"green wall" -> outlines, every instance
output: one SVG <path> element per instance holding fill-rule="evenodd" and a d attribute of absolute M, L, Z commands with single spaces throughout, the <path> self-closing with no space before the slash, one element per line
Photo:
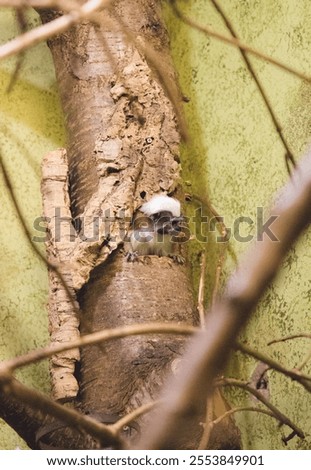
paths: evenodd
<path fill-rule="evenodd" d="M 183 148 L 182 160 L 187 191 L 203 198 L 208 196 L 220 215 L 224 217 L 226 225 L 232 228 L 236 219 L 241 216 L 251 217 L 254 224 L 241 224 L 241 236 L 256 235 L 256 208 L 269 206 L 279 188 L 287 181 L 288 177 L 284 161 L 284 150 L 254 82 L 244 64 L 239 51 L 230 46 L 211 38 L 181 23 L 166 6 L 165 14 L 174 59 L 183 92 L 190 100 L 185 106 L 192 141 Z M 267 341 L 294 333 L 306 332 L 310 326 L 311 235 L 309 230 L 290 252 L 276 281 L 266 294 L 241 338 L 251 346 L 270 355 L 289 367 L 297 366 L 309 351 L 310 341 L 299 339 L 267 347 Z M 311 5 L 309 1 L 273 0 L 228 0 L 220 2 L 240 37 L 249 44 L 311 76 Z M 286 448 L 280 439 L 291 432 L 287 429 L 279 429 L 276 421 L 266 416 L 252 413 L 236 414 L 236 420 L 242 431 L 243 444 L 245 449 L 307 449 L 311 447 L 310 396 L 299 386 L 273 371 L 269 374 L 270 400 L 306 432 L 306 441 L 294 437 Z M 251 56 L 251 61 L 279 118 L 291 148 L 298 160 L 309 144 L 311 124 L 310 112 L 311 86 L 271 65 Z M 198 22 L 230 36 L 222 20 L 208 0 L 194 0 L 190 2 L 179 2 L 184 13 Z M 237 355 L 231 359 L 228 375 L 249 381 L 257 364 L 254 360 Z M 212 289 L 219 249 L 212 236 L 207 247 L 208 279 L 208 294 Z M 231 237 L 230 250 L 224 270 L 227 276 L 234 268 L 234 254 L 238 259 L 251 246 Z M 233 390 L 227 395 L 232 405 L 245 405 L 256 406 L 255 402 L 237 390 Z M 304 372 L 311 372 L 310 362 Z M 194 267 L 197 262 L 193 253 Z"/>
<path fill-rule="evenodd" d="M 166 8 L 166 20 L 171 37 L 172 49 L 183 92 L 191 101 L 185 105 L 192 140 L 182 151 L 184 180 L 188 182 L 187 190 L 201 196 L 208 196 L 229 227 L 241 215 L 254 218 L 253 226 L 243 225 L 242 235 L 256 233 L 255 208 L 269 206 L 271 199 L 288 178 L 283 159 L 284 151 L 256 88 L 237 51 L 230 47 L 180 24 Z M 45 153 L 64 144 L 65 136 L 52 63 L 47 47 L 42 45 L 28 51 L 19 79 L 10 95 L 6 90 L 15 59 L 0 62 L 0 147 L 29 227 L 41 213 L 40 186 L 40 160 Z M 0 358 L 8 358 L 44 344 L 48 341 L 46 312 L 47 290 L 47 277 L 45 268 L 35 256 L 26 241 L 1 179 L 1 196 L 0 267 L 1 283 L 0 317 L 1 321 Z M 265 296 L 242 338 L 254 347 L 271 355 L 290 367 L 298 364 L 308 351 L 309 343 L 302 339 L 267 347 L 267 341 L 284 335 L 307 331 L 310 324 L 310 231 L 290 253 L 278 278 Z M 222 3 L 241 37 L 248 43 L 311 75 L 311 30 L 310 25 L 311 7 L 309 0 L 294 2 L 290 0 L 227 0 Z M 311 87 L 300 80 L 252 57 L 253 62 L 298 159 L 309 143 Z M 288 443 L 288 449 L 310 448 L 311 425 L 309 415 L 310 399 L 302 388 L 273 371 L 269 374 L 271 401 L 307 433 L 305 442 L 295 438 Z M 268 417 L 244 413 L 236 416 L 242 431 L 244 447 L 255 449 L 283 449 L 282 434 L 288 435 L 288 430 L 279 430 L 277 422 Z M 191 17 L 220 31 L 227 31 L 209 1 L 188 1 L 184 11 Z M 27 384 L 48 392 L 48 371 L 46 362 L 20 371 L 17 376 Z M 232 358 L 228 374 L 248 381 L 256 365 L 256 361 L 238 356 Z M 13 14 L 0 9 L 0 41 L 4 42 L 17 33 Z M 25 446 L 12 430 L 0 421 L 0 448 L 8 449 Z M 235 262 L 250 246 L 232 239 L 225 269 L 226 276 L 232 271 Z M 218 248 L 212 238 L 207 246 L 208 262 L 208 293 L 212 288 Z M 233 389 L 228 396 L 232 404 L 256 404 L 237 391 Z M 29 22 L 33 25 L 39 22 L 34 14 Z M 196 265 L 194 241 L 193 260 Z M 304 371 L 311 373 L 310 364 Z"/>

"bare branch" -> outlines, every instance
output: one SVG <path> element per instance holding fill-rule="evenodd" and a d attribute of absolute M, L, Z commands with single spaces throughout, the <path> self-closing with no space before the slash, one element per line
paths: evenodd
<path fill-rule="evenodd" d="M 245 344 L 240 343 L 235 343 L 237 344 L 233 348 L 245 354 L 249 355 L 266 364 L 271 368 L 279 372 L 280 372 L 294 380 L 300 383 L 307 391 L 311 392 L 311 377 L 303 374 L 296 370 L 289 369 L 283 366 L 277 361 L 262 353 L 253 349 Z"/>
<path fill-rule="evenodd" d="M 306 356 L 298 366 L 296 366 L 295 370 L 300 370 L 308 363 L 311 358 L 311 349 L 310 349 Z"/>
<path fill-rule="evenodd" d="M 4 394 L 11 395 L 23 403 L 30 405 L 32 409 L 38 410 L 59 419 L 74 429 L 82 429 L 101 442 L 116 444 L 119 448 L 121 442 L 114 430 L 90 417 L 62 405 L 53 401 L 43 394 L 27 387 L 22 384 L 9 375 L 2 375 L 0 379 L 0 387 Z"/>
<path fill-rule="evenodd" d="M 249 59 L 244 49 L 239 47 L 240 52 L 249 71 L 254 80 L 261 95 L 277 132 L 285 149 L 285 161 L 287 169 L 289 174 L 291 173 L 289 165 L 289 161 L 295 168 L 296 164 L 295 159 L 289 147 L 289 145 L 283 133 L 281 125 L 273 110 L 272 104 L 270 102 L 262 84 Z M 231 23 L 228 18 L 219 4 L 218 0 L 211 0 L 214 6 L 221 16 L 225 24 L 230 32 L 234 38 L 239 39 Z"/>
<path fill-rule="evenodd" d="M 29 244 L 36 254 L 46 265 L 49 268 L 55 272 L 60 280 L 76 314 L 80 317 L 80 314 L 78 310 L 75 302 L 64 278 L 60 270 L 58 265 L 49 261 L 41 252 L 35 244 L 31 242 L 32 238 L 31 233 L 27 226 L 22 213 L 19 205 L 14 193 L 12 185 L 1 154 L 0 155 L 0 167 L 3 173 L 5 183 L 14 206 L 26 238 Z"/>
<path fill-rule="evenodd" d="M 213 400 L 213 395 L 211 395 L 207 397 L 206 406 L 206 417 L 204 425 L 204 429 L 198 448 L 200 450 L 207 449 L 213 427 L 214 427 L 213 422 L 213 409 L 214 405 Z"/>
<path fill-rule="evenodd" d="M 235 386 L 245 390 L 250 393 L 254 396 L 260 401 L 273 413 L 274 417 L 280 421 L 280 423 L 284 424 L 290 427 L 294 431 L 296 435 L 303 439 L 305 436 L 302 430 L 297 426 L 285 415 L 274 405 L 265 398 L 260 391 L 256 390 L 246 383 L 242 381 L 236 379 L 230 378 L 223 378 L 218 381 L 217 386 Z"/>
<path fill-rule="evenodd" d="M 95 344 L 114 339 L 124 338 L 128 336 L 148 334 L 173 334 L 190 335 L 197 331 L 197 328 L 186 325 L 163 323 L 151 323 L 149 324 L 133 325 L 104 330 L 82 336 L 79 339 L 65 343 L 50 345 L 46 347 L 37 349 L 25 354 L 0 363 L 0 379 L 2 375 L 21 367 L 37 362 L 64 351 L 89 345 Z"/>
<path fill-rule="evenodd" d="M 307 75 L 268 55 L 252 47 L 247 44 L 236 38 L 230 38 L 224 35 L 213 30 L 207 26 L 202 25 L 191 19 L 182 13 L 176 4 L 176 0 L 169 0 L 169 3 L 177 17 L 181 19 L 184 23 L 201 32 L 209 36 L 213 37 L 230 45 L 238 48 L 250 53 L 251 54 L 274 65 L 279 68 L 298 77 L 303 80 L 310 82 L 311 80 L 311 76 Z"/>
<path fill-rule="evenodd" d="M 139 448 L 150 449 L 157 449 L 176 448 L 179 437 L 184 431 L 189 419 L 189 415 L 197 414 L 199 421 L 201 414 L 201 409 L 207 393 L 211 393 L 211 385 L 216 375 L 224 368 L 231 348 L 234 344 L 236 336 L 247 321 L 262 295 L 274 278 L 288 250 L 304 229 L 310 223 L 311 187 L 311 155 L 309 153 L 297 167 L 292 179 L 285 187 L 277 205 L 271 212 L 273 223 L 273 234 L 277 241 L 272 237 L 263 234 L 259 235 L 259 239 L 230 279 L 223 299 L 216 303 L 206 318 L 206 329 L 195 336 L 184 358 L 182 374 L 168 382 L 163 394 L 164 403 L 150 429 L 143 433 L 144 438 L 139 444 Z"/>
<path fill-rule="evenodd" d="M 126 426 L 136 419 L 150 411 L 154 408 L 154 407 L 159 406 L 160 402 L 159 401 L 155 401 L 155 402 L 148 403 L 143 405 L 129 413 L 125 416 L 120 419 L 115 423 L 110 426 L 110 430 L 111 428 L 117 434 Z"/>
<path fill-rule="evenodd" d="M 52 8 L 54 7 L 56 2 L 52 0 L 0 0 L 0 7 L 22 8 L 28 7 L 37 8 Z"/>

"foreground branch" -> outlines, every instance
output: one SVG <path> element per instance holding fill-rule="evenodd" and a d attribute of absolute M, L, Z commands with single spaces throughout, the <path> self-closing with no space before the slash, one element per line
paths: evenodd
<path fill-rule="evenodd" d="M 254 396 L 268 408 L 272 412 L 274 417 L 279 420 L 280 423 L 286 425 L 292 429 L 294 434 L 303 439 L 305 436 L 302 430 L 297 426 L 285 415 L 274 405 L 268 400 L 265 398 L 261 392 L 255 389 L 243 381 L 231 378 L 222 378 L 218 383 L 219 386 L 233 386 L 238 387 L 248 392 Z"/>
<path fill-rule="evenodd" d="M 260 352 L 255 350 L 244 344 L 237 343 L 234 348 L 242 353 L 247 354 L 264 363 L 271 368 L 279 372 L 280 372 L 301 384 L 309 392 L 311 392 L 311 377 L 301 373 L 297 370 L 293 370 L 282 366 L 279 362 Z"/>
<path fill-rule="evenodd" d="M 265 290 L 274 278 L 288 250 L 310 221 L 311 189 L 311 154 L 309 154 L 297 168 L 291 181 L 285 187 L 279 203 L 271 213 L 271 216 L 277 216 L 273 224 L 273 232 L 277 242 L 262 234 L 256 244 L 252 248 L 244 261 L 232 276 L 222 300 L 215 304 L 206 319 L 206 330 L 201 332 L 196 335 L 184 357 L 184 364 L 178 377 L 169 381 L 162 397 L 164 403 L 158 413 L 155 422 L 142 433 L 144 437 L 139 444 L 139 448 L 146 449 L 172 449 L 177 447 L 179 439 L 184 434 L 190 416 L 202 414 L 202 408 L 206 398 L 206 393 L 211 393 L 211 385 L 215 377 L 225 366 L 231 349 L 240 330 L 244 326 Z"/>
<path fill-rule="evenodd" d="M 296 163 L 294 156 L 290 149 L 289 145 L 283 132 L 282 127 L 275 113 L 262 84 L 249 59 L 246 52 L 243 48 L 239 47 L 240 52 L 245 63 L 261 95 L 272 120 L 272 121 L 277 133 L 278 133 L 285 150 L 285 163 L 289 174 L 291 174 L 289 163 L 290 161 L 294 168 Z M 211 0 L 216 9 L 221 16 L 226 26 L 234 38 L 239 39 L 234 29 L 217 0 Z"/>
<path fill-rule="evenodd" d="M 279 68 L 300 78 L 309 82 L 311 82 L 311 76 L 307 75 L 268 55 L 250 46 L 239 39 L 235 37 L 228 37 L 222 34 L 215 31 L 207 26 L 200 24 L 183 14 L 179 8 L 177 7 L 176 0 L 172 0 L 168 3 L 171 5 L 174 12 L 177 17 L 181 19 L 184 23 L 201 32 L 208 36 L 213 37 L 234 47 L 238 48 L 247 52 L 257 57 L 270 63 Z"/>

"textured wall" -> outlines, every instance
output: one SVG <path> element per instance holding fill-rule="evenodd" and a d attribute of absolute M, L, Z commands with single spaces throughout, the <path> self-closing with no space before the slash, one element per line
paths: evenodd
<path fill-rule="evenodd" d="M 252 217 L 255 225 L 243 227 L 242 235 L 256 233 L 256 208 L 268 205 L 274 194 L 287 179 L 282 147 L 259 95 L 237 51 L 232 48 L 184 27 L 167 12 L 167 20 L 172 40 L 173 53 L 184 93 L 192 99 L 185 107 L 191 128 L 192 145 L 183 151 L 184 177 L 192 191 L 198 194 L 207 192 L 229 227 L 241 215 Z M 13 179 L 14 187 L 29 225 L 41 214 L 40 185 L 40 161 L 43 154 L 64 144 L 64 133 L 55 84 L 55 79 L 48 49 L 43 45 L 28 51 L 20 78 L 9 96 L 5 92 L 14 60 L 0 62 L 0 140 L 1 150 Z M 47 343 L 47 323 L 45 307 L 47 287 L 47 278 L 44 266 L 34 257 L 25 240 L 5 190 L 1 190 L 0 272 L 1 278 L 0 316 L 1 324 L 0 357 L 6 358 Z M 310 232 L 299 243 L 290 253 L 277 280 L 266 295 L 242 338 L 258 349 L 272 354 L 284 364 L 294 366 L 302 360 L 308 349 L 308 343 L 302 339 L 267 347 L 267 340 L 285 335 L 308 330 L 310 319 Z M 290 0 L 227 0 L 222 2 L 241 37 L 251 44 L 311 75 L 311 30 L 310 26 L 311 8 L 309 0 L 294 2 Z M 296 155 L 300 155 L 309 143 L 310 117 L 310 88 L 298 79 L 256 59 L 252 59 Z M 308 416 L 310 399 L 299 386 L 275 373 L 270 373 L 270 392 L 272 402 L 304 429 L 308 436 L 304 442 L 294 438 L 288 445 L 289 449 L 309 448 L 311 430 Z M 237 416 L 237 423 L 241 426 L 245 448 L 262 449 L 282 449 L 281 435 L 289 430 L 279 430 L 275 421 L 268 417 L 245 413 Z M 196 0 L 186 10 L 192 17 L 221 31 L 227 31 L 209 2 Z M 22 370 L 18 376 L 28 384 L 48 390 L 48 373 L 46 363 Z M 256 365 L 255 361 L 238 356 L 232 359 L 229 372 L 232 376 L 249 379 Z M 16 30 L 12 15 L 0 9 L 0 42 L 14 36 Z M 0 422 L 0 448 L 7 449 L 22 445 L 19 438 L 7 426 Z M 231 240 L 232 251 L 239 257 L 250 244 Z M 230 399 L 233 404 L 249 403 L 241 393 L 231 392 Z M 209 280 L 214 276 L 215 258 L 211 242 L 209 260 Z M 234 265 L 233 258 L 229 256 L 225 271 L 229 273 Z"/>
<path fill-rule="evenodd" d="M 166 19 L 171 38 L 172 50 L 183 93 L 191 99 L 185 106 L 191 130 L 192 141 L 183 152 L 184 179 L 188 182 L 187 189 L 199 195 L 209 194 L 210 199 L 229 227 L 233 227 L 234 220 L 241 216 L 250 217 L 255 223 L 241 225 L 241 235 L 256 235 L 256 207 L 267 207 L 277 191 L 288 178 L 284 162 L 284 150 L 256 87 L 237 50 L 184 25 L 166 8 Z M 242 337 L 250 345 L 272 355 L 282 363 L 292 368 L 303 360 L 310 347 L 310 342 L 300 339 L 267 347 L 268 341 L 285 335 L 307 331 L 310 326 L 310 288 L 311 234 L 309 230 L 287 257 L 280 275 L 265 296 Z M 310 26 L 311 6 L 309 1 L 293 2 L 289 0 L 227 0 L 220 2 L 240 37 L 249 44 L 298 69 L 311 75 L 311 31 Z M 278 116 L 295 155 L 298 159 L 310 141 L 310 112 L 311 88 L 300 80 L 254 57 L 251 59 Z M 289 449 L 311 448 L 310 396 L 302 388 L 273 371 L 270 375 L 270 400 L 307 433 L 305 442 L 295 438 L 287 445 Z M 278 430 L 276 421 L 266 416 L 243 413 L 235 416 L 241 427 L 245 449 L 285 449 L 280 437 L 288 434 L 288 429 Z M 222 21 L 210 2 L 195 0 L 183 5 L 183 12 L 197 21 L 229 35 Z M 248 380 L 256 365 L 256 361 L 238 356 L 232 359 L 229 369 L 229 375 Z M 232 391 L 229 396 L 232 405 L 256 404 L 238 391 Z M 250 244 L 231 239 L 230 246 L 238 258 L 246 251 Z M 208 259 L 209 279 L 213 278 L 215 267 L 214 245 L 211 239 Z M 225 269 L 227 274 L 233 269 L 233 258 L 229 255 Z M 311 373 L 311 363 L 304 371 Z"/>
<path fill-rule="evenodd" d="M 65 139 L 63 126 L 52 64 L 47 46 L 38 46 L 27 52 L 24 64 L 20 72 L 20 78 L 9 95 L 6 91 L 15 59 L 0 62 L 0 149 L 13 183 L 14 190 L 22 208 L 27 223 L 30 228 L 35 218 L 41 215 L 40 181 L 41 175 L 40 166 L 41 158 L 45 153 L 62 145 Z M 0 175 L 1 196 L 0 229 L 0 322 L 1 326 L 0 349 L 0 359 L 8 358 L 25 352 L 30 349 L 44 345 L 48 341 L 46 305 L 47 297 L 47 275 L 45 267 L 34 254 L 26 240 Z M 27 384 L 48 392 L 48 368 L 46 362 L 21 370 L 17 376 Z M 5 10 L 0 10 L 0 43 L 4 42 L 17 33 L 13 14 Z M 0 449 L 10 449 L 24 445 L 17 435 L 0 420 Z M 38 23 L 33 14 L 30 24 Z"/>

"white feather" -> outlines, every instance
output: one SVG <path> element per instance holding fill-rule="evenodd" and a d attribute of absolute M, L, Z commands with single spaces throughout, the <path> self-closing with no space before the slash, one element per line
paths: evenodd
<path fill-rule="evenodd" d="M 150 216 L 157 213 L 164 211 L 168 211 L 172 213 L 172 216 L 176 217 L 180 217 L 181 210 L 179 201 L 171 197 L 164 195 L 155 195 L 146 203 L 144 203 L 140 209 L 145 215 Z"/>

